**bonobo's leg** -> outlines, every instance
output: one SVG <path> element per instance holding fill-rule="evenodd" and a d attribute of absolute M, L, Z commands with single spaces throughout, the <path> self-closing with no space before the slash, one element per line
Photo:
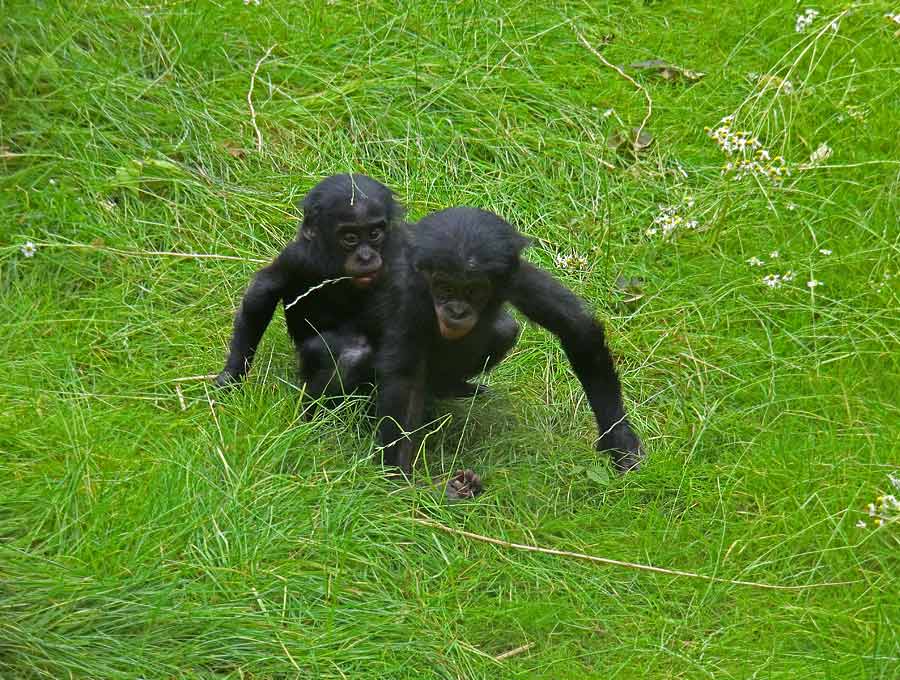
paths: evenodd
<path fill-rule="evenodd" d="M 463 398 L 482 393 L 487 389 L 478 383 L 474 385 L 466 381 L 484 372 L 489 371 L 503 359 L 517 342 L 520 330 L 520 326 L 508 312 L 502 311 L 497 317 L 487 333 L 480 337 L 467 337 L 452 344 L 452 350 L 444 356 L 438 357 L 432 361 L 432 373 L 429 377 L 430 390 L 437 398 Z"/>
<path fill-rule="evenodd" d="M 426 380 L 426 361 L 421 352 L 421 343 L 414 338 L 408 338 L 406 344 L 398 337 L 396 329 L 390 329 L 391 333 L 380 350 L 377 359 L 377 380 L 378 384 L 376 416 L 378 420 L 377 442 L 381 449 L 381 458 L 384 465 L 398 468 L 408 478 L 411 474 L 415 446 L 420 436 L 419 429 L 423 423 Z"/>
<path fill-rule="evenodd" d="M 307 393 L 315 399 L 322 396 L 331 397 L 352 392 L 362 384 L 374 381 L 373 350 L 366 337 L 361 334 L 342 332 L 326 332 L 305 340 L 299 348 L 299 352 L 302 365 L 301 374 L 307 385 Z"/>

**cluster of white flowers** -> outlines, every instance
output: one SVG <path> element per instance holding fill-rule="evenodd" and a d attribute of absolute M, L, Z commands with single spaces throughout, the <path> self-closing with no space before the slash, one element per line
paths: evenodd
<path fill-rule="evenodd" d="M 888 284 L 892 277 L 891 273 L 886 271 L 883 275 L 881 280 L 875 280 L 871 282 L 876 291 L 880 293 Z M 900 479 L 897 480 L 900 482 Z"/>
<path fill-rule="evenodd" d="M 830 249 L 820 248 L 819 253 L 824 256 L 829 256 L 834 252 Z"/>
<path fill-rule="evenodd" d="M 753 256 L 746 261 L 750 266 L 754 266 L 759 267 L 764 265 L 765 263 L 763 260 L 756 256 Z"/>
<path fill-rule="evenodd" d="M 34 257 L 37 249 L 34 243 L 30 241 L 28 241 L 20 247 L 20 251 L 24 257 L 29 258 Z"/>
<path fill-rule="evenodd" d="M 878 496 L 875 501 L 867 504 L 867 514 L 876 528 L 887 524 L 900 522 L 900 501 L 892 494 Z M 900 479 L 890 474 L 889 479 L 894 488 L 900 490 Z M 862 528 L 866 528 L 867 524 L 864 520 L 857 521 L 857 527 Z"/>
<path fill-rule="evenodd" d="M 653 225 L 645 231 L 646 235 L 652 237 L 659 233 L 665 238 L 669 238 L 676 230 L 681 228 L 694 230 L 698 225 L 697 219 L 686 220 L 679 212 L 679 206 L 669 206 L 659 205 L 659 214 L 653 219 Z M 685 206 L 689 208 L 694 206 L 694 201 L 693 197 L 688 197 L 685 202 Z"/>
<path fill-rule="evenodd" d="M 795 31 L 799 33 L 805 32 L 807 29 L 819 15 L 819 11 L 809 8 L 807 8 L 803 13 L 797 16 L 795 23 Z"/>
<path fill-rule="evenodd" d="M 784 283 L 788 283 L 794 280 L 795 274 L 791 269 L 782 274 L 768 274 L 762 278 L 762 283 L 771 288 L 778 288 Z"/>
<path fill-rule="evenodd" d="M 858 122 L 864 122 L 870 110 L 864 105 L 854 105 L 850 104 L 846 106 L 846 116 L 848 116 L 852 119 Z M 838 122 L 842 122 L 846 119 L 843 113 L 838 116 Z"/>
<path fill-rule="evenodd" d="M 894 23 L 900 24 L 900 12 L 895 13 L 885 13 L 885 18 Z"/>
<path fill-rule="evenodd" d="M 825 285 L 821 281 L 814 279 L 810 279 L 812 280 L 807 281 L 807 287 L 811 289 L 815 288 L 821 285 Z"/>
<path fill-rule="evenodd" d="M 558 254 L 555 258 L 555 263 L 558 268 L 569 270 L 583 270 L 588 268 L 588 260 L 583 256 L 574 252 L 568 255 Z"/>
<path fill-rule="evenodd" d="M 733 172 L 736 180 L 751 176 L 764 177 L 776 182 L 782 181 L 790 172 L 785 160 L 782 156 L 772 157 L 770 152 L 762 145 L 758 138 L 748 131 L 733 131 L 734 115 L 723 118 L 715 129 L 706 128 L 706 133 L 728 157 L 741 156 L 735 160 L 726 162 L 722 170 L 723 175 Z"/>
<path fill-rule="evenodd" d="M 817 148 L 810 156 L 810 166 L 815 166 L 819 165 L 827 160 L 832 156 L 833 152 L 832 148 L 825 143 L 821 143 Z"/>

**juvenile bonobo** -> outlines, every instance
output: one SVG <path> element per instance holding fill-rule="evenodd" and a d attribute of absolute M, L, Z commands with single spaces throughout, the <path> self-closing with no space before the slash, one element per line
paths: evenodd
<path fill-rule="evenodd" d="M 387 187 L 363 174 L 341 174 L 326 178 L 313 188 L 302 201 L 303 217 L 296 236 L 270 265 L 257 272 L 246 292 L 235 318 L 229 354 L 224 368 L 216 379 L 217 384 L 224 385 L 240 381 L 250 369 L 256 349 L 279 301 L 283 302 L 288 330 L 301 360 L 301 378 L 307 382 L 307 393 L 314 397 L 348 391 L 373 377 L 372 348 L 362 312 L 370 303 L 372 294 L 381 286 L 384 273 L 382 254 L 392 238 L 392 231 L 402 222 L 404 210 Z M 313 289 L 324 282 L 342 277 L 348 278 Z"/>
<path fill-rule="evenodd" d="M 620 384 L 601 324 L 585 309 L 584 302 L 545 272 L 519 258 L 529 241 L 495 213 L 458 206 L 429 215 L 412 227 L 411 246 L 397 259 L 386 294 L 392 299 L 395 312 L 390 324 L 385 326 L 376 359 L 379 386 L 377 412 L 380 420 L 378 438 L 385 464 L 398 466 L 405 474 L 410 474 L 414 432 L 421 426 L 425 392 L 443 387 L 461 389 L 468 379 L 497 363 L 514 343 L 519 329 L 504 307 L 509 301 L 529 319 L 557 335 L 591 406 L 600 432 L 596 449 L 609 452 L 616 468 L 622 472 L 638 467 L 645 453 L 625 414 Z"/>

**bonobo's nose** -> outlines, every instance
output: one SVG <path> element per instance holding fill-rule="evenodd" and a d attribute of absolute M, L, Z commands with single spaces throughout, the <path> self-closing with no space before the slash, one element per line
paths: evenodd
<path fill-rule="evenodd" d="M 447 303 L 446 307 L 452 320 L 460 320 L 464 318 L 468 315 L 468 306 L 462 303 L 455 301 L 451 301 Z"/>
<path fill-rule="evenodd" d="M 360 248 L 357 253 L 357 257 L 361 264 L 368 264 L 373 260 L 374 256 L 374 251 L 369 248 Z"/>

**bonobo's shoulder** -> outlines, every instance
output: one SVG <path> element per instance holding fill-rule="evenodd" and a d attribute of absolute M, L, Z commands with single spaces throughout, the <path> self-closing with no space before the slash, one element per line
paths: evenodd
<path fill-rule="evenodd" d="M 314 280 L 323 277 L 315 263 L 310 251 L 309 243 L 301 237 L 288 243 L 276 258 L 273 264 L 281 270 L 283 275 L 291 279 L 308 280 Z"/>

